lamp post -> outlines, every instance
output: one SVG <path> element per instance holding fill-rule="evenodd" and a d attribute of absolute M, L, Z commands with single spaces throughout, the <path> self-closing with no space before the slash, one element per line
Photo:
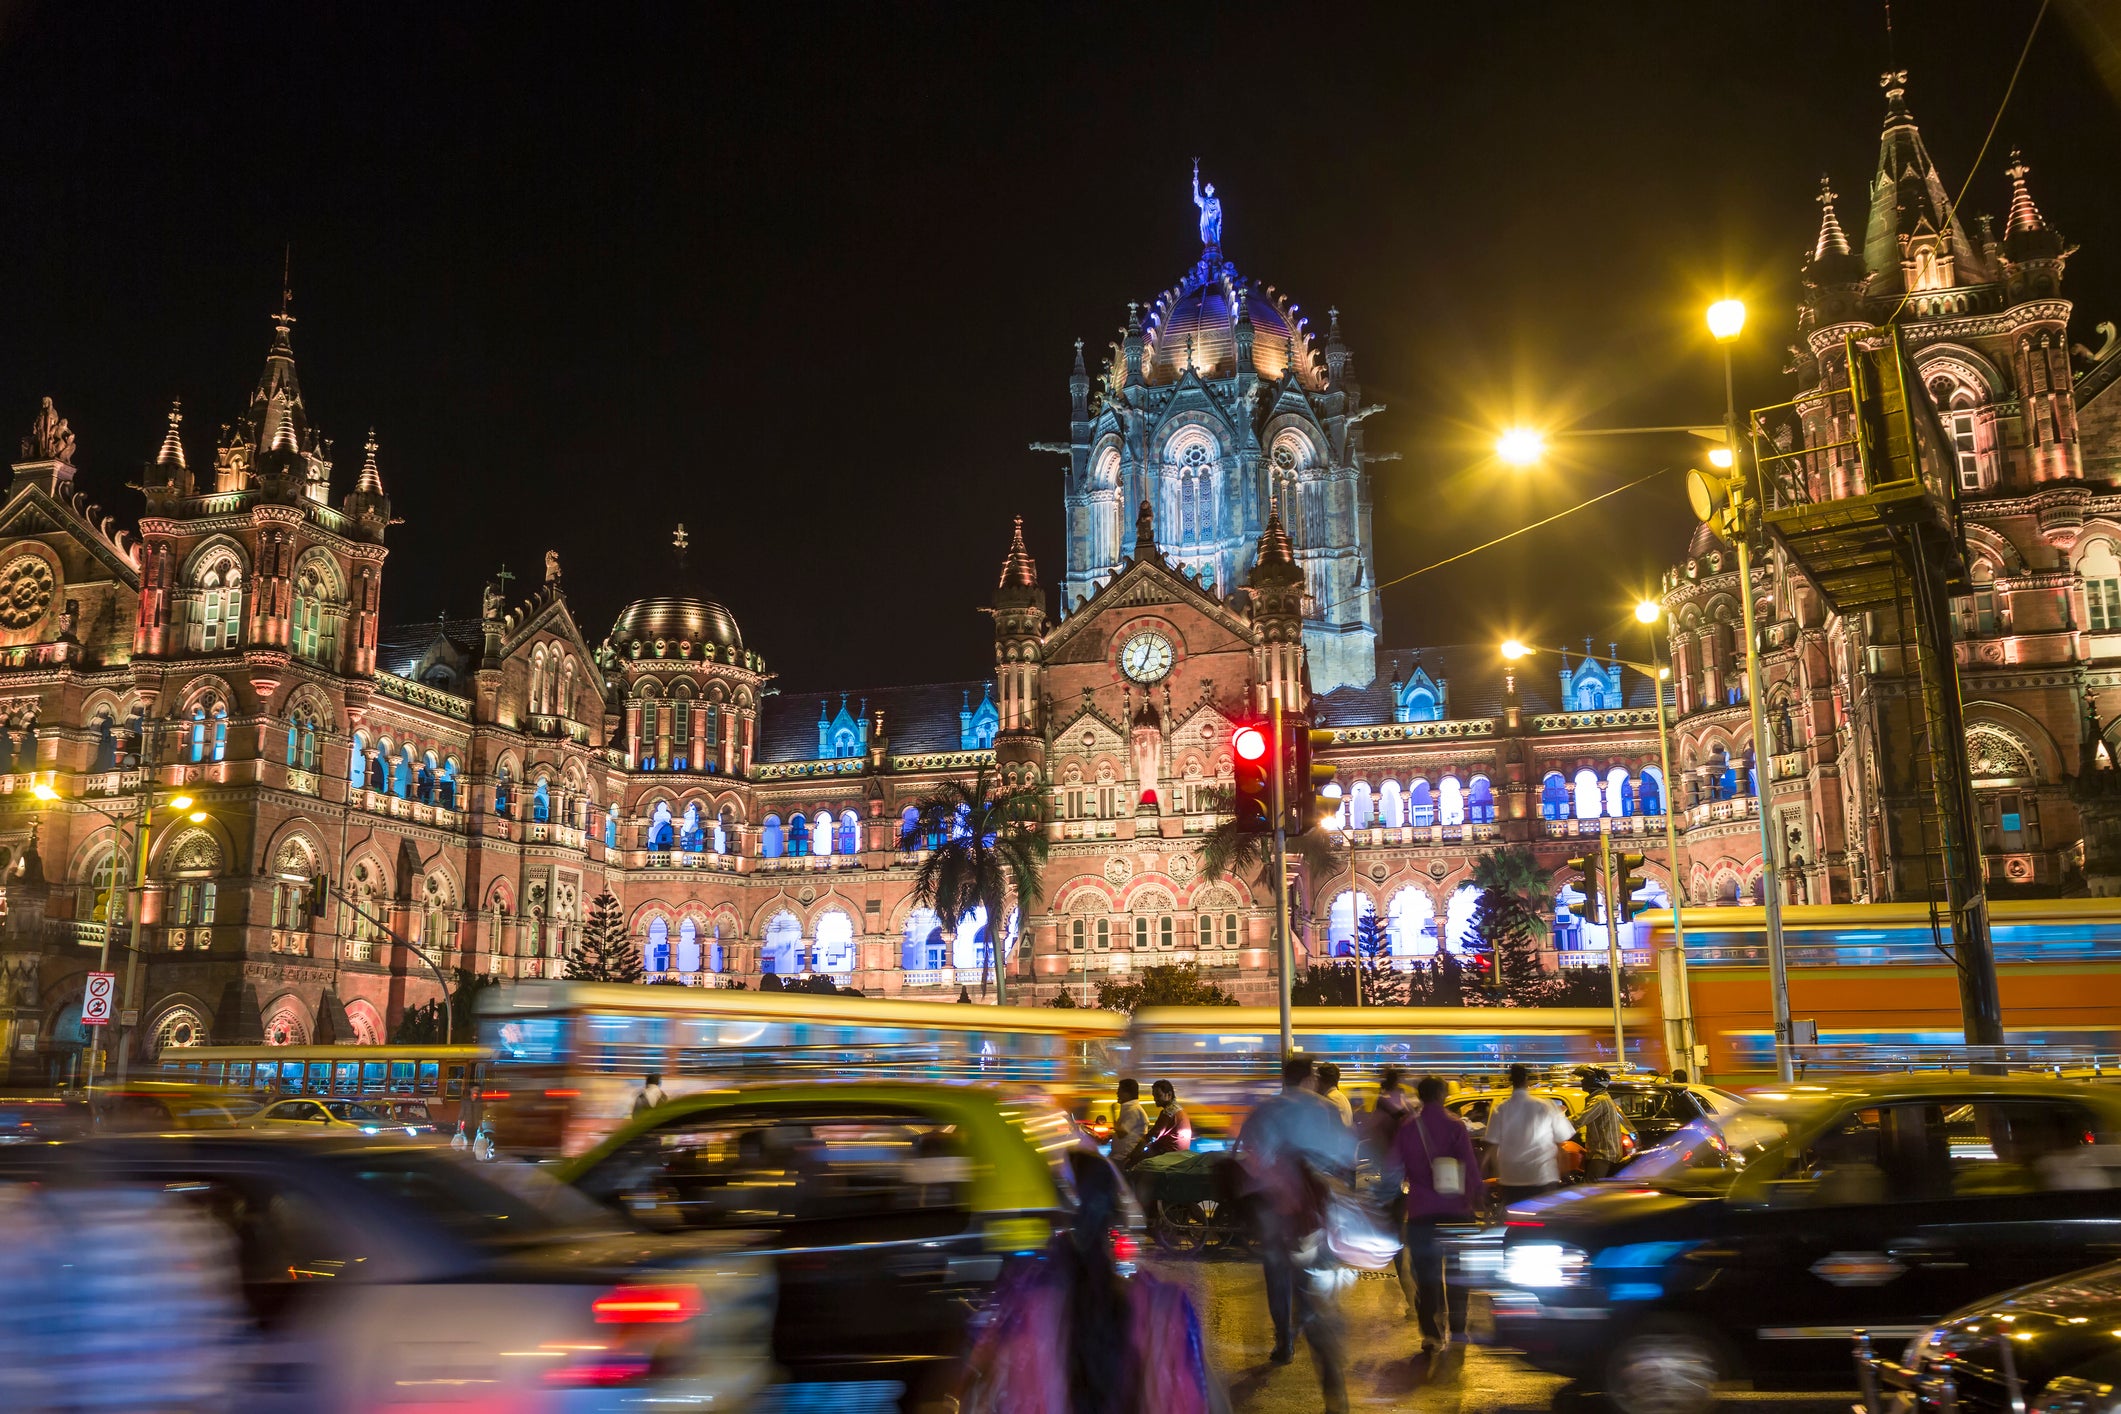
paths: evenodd
<path fill-rule="evenodd" d="M 130 1034 L 124 1018 L 134 1007 L 147 867 L 150 848 L 154 806 L 152 772 L 143 762 L 139 817 L 135 832 L 135 870 L 132 883 L 126 980 L 118 1020 L 119 1037 L 118 1058 L 121 1080 L 128 1067 Z M 187 814 L 193 822 L 204 822 L 207 812 L 193 809 L 193 798 L 179 793 L 165 802 L 176 814 Z M 117 825 L 125 824 L 128 818 L 78 799 L 70 803 L 103 816 Z M 107 916 L 97 971 L 108 972 L 110 965 L 110 931 Z M 31 792 L 40 802 L 49 803 L 62 799 L 50 785 L 39 783 Z M 93 1086 L 97 1073 L 100 1044 L 90 1045 L 87 1083 Z"/>
<path fill-rule="evenodd" d="M 1691 1069 L 1695 1035 L 1689 977 L 1686 963 L 1683 912 L 1684 885 L 1681 879 L 1673 811 L 1669 737 L 1670 726 L 1664 703 L 1664 682 L 1669 676 L 1669 668 L 1617 657 L 1616 664 L 1633 669 L 1652 679 L 1657 699 L 1657 723 L 1664 797 L 1661 803 L 1664 813 L 1673 920 L 1677 991 L 1681 1001 L 1680 1033 L 1686 1059 Z M 1512 638 L 1501 645 L 1501 655 L 1514 662 L 1537 652 L 1562 653 L 1559 649 L 1535 647 Z M 1635 607 L 1637 621 L 1651 623 L 1662 611 L 1654 604 L 1644 600 Z M 1609 939 L 1618 935 L 1609 923 L 1619 903 L 1608 891 Z"/>
<path fill-rule="evenodd" d="M 1745 648 L 1748 703 L 1757 783 L 1753 789 L 1762 847 L 1761 886 L 1768 950 L 1778 1078 L 1787 1083 L 1794 1078 L 1788 987 L 1774 821 L 1769 807 L 1773 773 L 1764 708 L 1764 690 L 1751 571 L 1751 543 L 1759 528 L 1758 467 L 1749 478 L 1743 465 L 1734 390 L 1733 347 L 1744 326 L 1746 311 L 1741 301 L 1726 298 L 1710 306 L 1706 319 L 1713 338 L 1722 346 L 1726 389 L 1725 446 L 1728 463 L 1711 462 L 1727 469 L 1721 514 L 1712 518 L 1736 550 Z M 1704 496 L 1695 494 L 1696 510 L 1702 512 Z M 1690 478 L 1690 486 L 1700 486 L 1707 478 Z M 1718 497 L 1707 497 L 1712 506 Z"/>

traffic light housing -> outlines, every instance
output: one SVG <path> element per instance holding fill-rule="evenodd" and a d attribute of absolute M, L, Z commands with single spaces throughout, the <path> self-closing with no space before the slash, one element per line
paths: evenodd
<path fill-rule="evenodd" d="M 1270 725 L 1250 721 L 1237 724 L 1231 733 L 1231 749 L 1234 769 L 1233 810 L 1238 833 L 1242 835 L 1269 835 L 1274 831 L 1273 797 L 1275 764 L 1273 758 Z"/>
<path fill-rule="evenodd" d="M 1645 863 L 1645 856 L 1639 853 L 1622 853 L 1617 860 L 1617 885 L 1618 896 L 1615 902 L 1619 919 L 1623 922 L 1631 922 L 1637 907 L 1634 895 L 1647 884 L 1641 871 Z"/>
<path fill-rule="evenodd" d="M 1579 917 L 1583 923 L 1590 925 L 1600 922 L 1600 904 L 1603 888 L 1599 856 L 1594 854 L 1567 860 L 1567 867 L 1579 873 L 1576 885 L 1584 899 Z"/>
<path fill-rule="evenodd" d="M 1319 793 L 1338 776 L 1336 766 L 1316 761 L 1314 755 L 1316 748 L 1334 744 L 1334 731 L 1312 728 L 1307 717 L 1288 713 L 1282 721 L 1288 745 L 1289 766 L 1285 788 L 1289 833 L 1299 834 L 1316 826 L 1336 813 L 1342 804 L 1339 800 Z"/>

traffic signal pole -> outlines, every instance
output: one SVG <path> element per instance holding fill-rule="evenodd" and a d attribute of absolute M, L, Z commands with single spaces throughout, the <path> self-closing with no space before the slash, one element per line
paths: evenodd
<path fill-rule="evenodd" d="M 1287 862 L 1286 735 L 1283 705 L 1278 687 L 1271 697 L 1272 798 L 1274 829 L 1274 857 L 1276 896 L 1276 940 L 1280 1041 L 1283 1060 L 1293 1055 L 1292 994 L 1293 948 L 1291 936 Z"/>

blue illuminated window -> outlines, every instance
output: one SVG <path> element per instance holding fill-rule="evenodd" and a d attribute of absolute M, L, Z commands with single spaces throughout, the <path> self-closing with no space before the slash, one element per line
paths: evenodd
<path fill-rule="evenodd" d="M 548 781 L 541 777 L 535 787 L 532 810 L 532 820 L 536 823 L 549 823 L 551 806 Z"/>

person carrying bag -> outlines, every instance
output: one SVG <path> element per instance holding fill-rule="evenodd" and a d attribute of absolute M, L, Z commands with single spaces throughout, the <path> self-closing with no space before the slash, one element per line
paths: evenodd
<path fill-rule="evenodd" d="M 1395 1135 L 1394 1158 L 1406 1185 L 1404 1247 L 1414 1289 L 1411 1304 L 1421 1329 L 1424 1353 L 1431 1353 L 1453 1340 L 1463 1340 L 1467 1328 L 1469 1293 L 1459 1284 L 1446 1285 L 1446 1225 L 1472 1222 L 1477 1212 L 1478 1161 L 1468 1127 L 1442 1107 L 1449 1089 L 1441 1078 L 1424 1076 L 1417 1087 L 1418 1109 Z M 1447 1310 L 1448 1329 L 1438 1316 Z"/>

